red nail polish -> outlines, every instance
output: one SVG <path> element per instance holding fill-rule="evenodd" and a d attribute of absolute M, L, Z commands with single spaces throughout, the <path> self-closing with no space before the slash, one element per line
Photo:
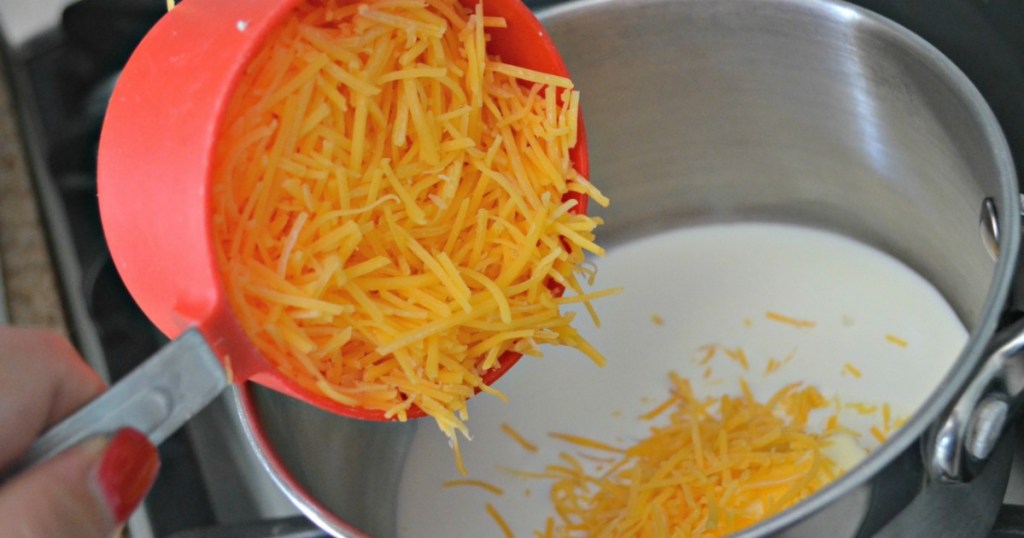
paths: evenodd
<path fill-rule="evenodd" d="M 97 468 L 97 477 L 102 491 L 118 524 L 124 522 L 141 501 L 150 488 L 156 477 L 160 464 L 156 448 L 144 435 L 133 429 L 125 428 L 117 432 L 111 440 Z"/>

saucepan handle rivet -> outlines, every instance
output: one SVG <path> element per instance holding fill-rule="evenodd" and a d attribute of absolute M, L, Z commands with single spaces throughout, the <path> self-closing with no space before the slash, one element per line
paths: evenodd
<path fill-rule="evenodd" d="M 999 243 L 1000 233 L 998 220 L 998 216 L 995 204 L 991 197 L 987 197 L 983 200 L 980 215 L 980 229 L 983 243 L 993 260 L 997 260 L 999 256 Z"/>
<path fill-rule="evenodd" d="M 999 396 L 993 395 L 987 397 L 978 404 L 972 416 L 965 442 L 965 448 L 970 455 L 981 460 L 987 459 L 999 440 L 1008 415 L 1009 407 L 1006 401 Z"/>

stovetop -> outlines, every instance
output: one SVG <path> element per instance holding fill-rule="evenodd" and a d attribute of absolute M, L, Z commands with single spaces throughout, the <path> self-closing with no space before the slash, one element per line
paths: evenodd
<path fill-rule="evenodd" d="M 60 277 L 73 338 L 91 365 L 114 382 L 158 349 L 165 341 L 134 303 L 117 275 L 102 235 L 96 198 L 96 155 L 99 132 L 107 100 L 119 70 L 145 32 L 166 10 L 166 0 L 78 0 L 61 11 L 55 6 L 71 0 L 50 0 L 42 3 L 61 17 L 49 24 L 31 23 L 45 29 L 28 37 L 18 21 L 0 20 L 9 35 L 5 52 L 26 145 Z M 239 425 L 232 393 L 224 395 L 159 448 L 165 466 L 143 509 L 133 516 L 128 526 L 134 537 L 321 536 L 275 487 L 249 451 Z M 860 0 L 854 2 L 903 24 L 939 48 L 971 78 L 995 112 L 1008 139 L 1019 170 L 1024 170 L 1024 29 L 1024 1 L 1011 0 Z M 1018 459 L 995 537 L 1024 536 L 1024 502 L 1024 457 Z M 0 18 L 18 16 L 26 0 L 0 0 Z M 551 4 L 551 0 L 527 1 L 535 7 Z"/>

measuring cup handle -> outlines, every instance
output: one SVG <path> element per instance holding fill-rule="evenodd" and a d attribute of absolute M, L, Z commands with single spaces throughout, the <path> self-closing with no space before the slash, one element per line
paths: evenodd
<path fill-rule="evenodd" d="M 24 456 L 6 473 L 10 476 L 39 463 L 88 438 L 100 434 L 110 434 L 126 426 L 136 429 L 145 434 L 153 444 L 159 444 L 208 404 L 229 385 L 226 372 L 198 329 L 188 329 L 99 397 L 51 428 L 32 444 Z"/>

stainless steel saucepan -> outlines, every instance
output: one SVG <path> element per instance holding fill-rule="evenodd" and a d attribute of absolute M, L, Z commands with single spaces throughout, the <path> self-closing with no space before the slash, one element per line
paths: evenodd
<path fill-rule="evenodd" d="M 539 13 L 583 94 L 594 182 L 612 199 L 600 240 L 610 245 L 698 221 L 768 220 L 794 222 L 837 231 L 889 252 L 920 273 L 944 295 L 971 334 L 958 359 L 907 424 L 851 472 L 800 505 L 745 532 L 742 536 L 984 536 L 994 520 L 1005 486 L 1010 455 L 1007 425 L 1024 386 L 1021 326 L 1004 326 L 1018 253 L 1021 221 L 1017 180 L 1008 147 L 991 111 L 965 76 L 928 43 L 890 21 L 845 3 L 823 0 L 579 0 Z M 239 390 L 242 418 L 266 467 L 297 504 L 321 526 L 340 536 L 352 535 L 352 526 L 376 536 L 394 536 L 396 491 L 412 432 L 409 425 L 360 423 L 325 413 L 252 384 Z"/>

